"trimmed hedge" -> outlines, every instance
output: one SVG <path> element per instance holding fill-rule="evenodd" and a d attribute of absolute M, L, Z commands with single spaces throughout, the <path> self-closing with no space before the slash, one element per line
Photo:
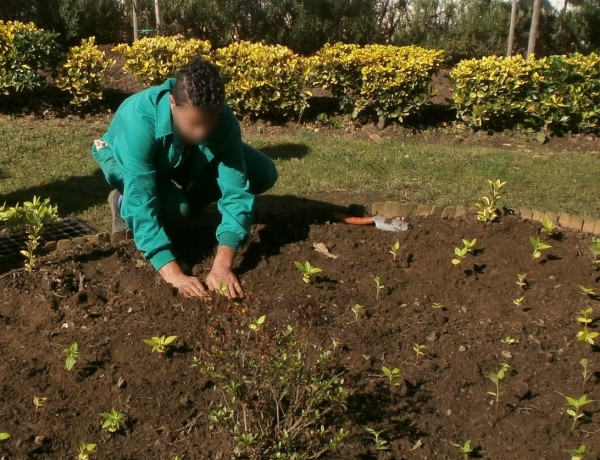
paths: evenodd
<path fill-rule="evenodd" d="M 339 100 L 341 109 L 351 113 L 354 118 L 371 111 L 381 118 L 402 120 L 407 117 L 418 112 L 421 107 L 428 102 L 432 95 L 430 84 L 432 75 L 439 69 L 444 60 L 444 52 L 440 50 L 432 50 L 414 46 L 399 47 L 388 45 L 373 45 L 361 46 L 338 43 L 332 45 L 326 44 L 311 60 L 314 70 L 314 83 L 330 90 Z"/>
<path fill-rule="evenodd" d="M 209 57 L 211 46 L 209 41 L 193 39 L 187 40 L 177 36 L 160 36 L 156 37 L 146 37 L 131 44 L 119 44 L 112 50 L 122 53 L 126 59 L 124 67 L 124 71 L 135 76 L 143 86 L 160 85 L 168 78 L 175 76 L 179 68 L 183 67 L 191 59 L 198 56 Z"/>
<path fill-rule="evenodd" d="M 291 118 L 300 116 L 308 105 L 307 97 L 311 94 L 305 90 L 310 70 L 309 63 L 286 47 L 278 45 L 267 45 L 242 41 L 216 50 L 214 59 L 225 80 L 228 102 L 235 112 L 257 117 Z"/>
<path fill-rule="evenodd" d="M 308 106 L 309 88 L 313 86 L 329 89 L 338 101 L 340 109 L 354 118 L 394 119 L 401 122 L 420 111 L 432 96 L 431 78 L 444 62 L 444 51 L 413 46 L 327 44 L 312 57 L 302 57 L 281 45 L 268 45 L 243 41 L 212 51 L 210 42 L 173 36 L 147 37 L 132 44 L 120 44 L 113 49 L 125 55 L 124 71 L 134 75 L 145 86 L 160 84 L 195 56 L 202 56 L 213 61 L 220 68 L 226 82 L 228 102 L 237 113 L 257 117 L 288 119 L 299 117 Z M 473 128 L 543 130 L 557 133 L 598 131 L 600 127 L 600 54 L 585 55 L 577 54 L 534 58 L 492 56 L 461 61 L 449 74 L 455 84 L 453 99 L 458 119 Z M 30 23 L 0 21 L 0 95 L 8 95 L 33 89 L 42 84 L 44 71 L 50 68 L 53 77 L 60 71 L 55 85 L 71 94 L 73 106 L 80 107 L 102 98 L 101 81 L 111 61 L 95 46 L 93 37 L 70 49 L 62 67 L 56 67 L 60 54 L 55 43 L 57 35 L 43 30 Z"/>
<path fill-rule="evenodd" d="M 85 106 L 102 99 L 102 89 L 101 84 L 108 67 L 114 64 L 115 61 L 106 57 L 105 53 L 96 46 L 94 37 L 89 37 L 91 38 L 82 40 L 81 45 L 77 46 L 71 47 L 67 55 L 67 59 L 63 66 L 61 75 L 56 82 L 58 87 L 70 93 L 71 97 L 70 104 L 76 107 L 80 107 Z"/>
<path fill-rule="evenodd" d="M 56 43 L 57 34 L 51 33 L 38 28 L 32 23 L 24 23 L 17 21 L 11 21 L 5 22 L 0 20 L 0 94 L 7 95 L 34 89 L 42 85 L 43 77 L 40 71 L 55 65 L 59 56 L 59 49 Z"/>
<path fill-rule="evenodd" d="M 526 59 L 520 56 L 506 57 L 491 57 L 461 61 L 452 71 L 450 75 L 455 84 L 453 96 L 458 118 L 469 126 L 477 128 L 498 128 L 542 129 L 558 133 L 594 131 L 600 127 L 600 55 L 592 54 L 585 56 L 578 53 L 566 56 L 551 56 L 539 59 L 532 57 Z"/>

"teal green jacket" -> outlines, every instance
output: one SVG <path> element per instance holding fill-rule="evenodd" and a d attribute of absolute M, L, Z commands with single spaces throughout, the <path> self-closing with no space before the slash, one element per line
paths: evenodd
<path fill-rule="evenodd" d="M 108 182 L 123 193 L 121 215 L 133 235 L 137 247 L 157 270 L 175 258 L 170 240 L 166 233 L 160 218 L 157 195 L 157 181 L 169 180 L 169 173 L 181 163 L 184 145 L 177 132 L 173 127 L 169 98 L 175 79 L 171 78 L 162 85 L 148 88 L 129 97 L 118 108 L 107 131 L 101 138 L 104 143 L 92 145 L 92 153 L 100 165 Z M 254 196 L 250 191 L 245 166 L 239 121 L 226 103 L 218 124 L 207 140 L 199 145 L 199 154 L 205 155 L 208 161 L 218 161 L 217 180 L 222 196 L 217 203 L 222 219 L 216 230 L 218 245 L 226 245 L 236 250 L 247 240 L 251 227 Z"/>

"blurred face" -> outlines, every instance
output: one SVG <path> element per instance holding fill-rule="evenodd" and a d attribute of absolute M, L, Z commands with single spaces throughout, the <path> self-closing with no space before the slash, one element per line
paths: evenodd
<path fill-rule="evenodd" d="M 205 140 L 215 128 L 222 110 L 208 110 L 197 106 L 187 105 L 176 105 L 175 99 L 170 95 L 170 100 L 173 123 L 174 127 L 182 138 L 188 144 L 198 144 Z"/>

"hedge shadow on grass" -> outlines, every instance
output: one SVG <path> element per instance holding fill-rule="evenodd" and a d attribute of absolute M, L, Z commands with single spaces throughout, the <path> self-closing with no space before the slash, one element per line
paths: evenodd
<path fill-rule="evenodd" d="M 16 190 L 2 195 L 0 202 L 12 206 L 25 201 L 31 200 L 33 196 L 38 196 L 44 198 L 50 198 L 52 203 L 58 205 L 60 214 L 78 214 L 83 212 L 106 201 L 107 196 L 109 191 L 109 187 L 101 170 L 99 168 L 91 174 L 80 176 L 71 176 L 67 178 Z"/>

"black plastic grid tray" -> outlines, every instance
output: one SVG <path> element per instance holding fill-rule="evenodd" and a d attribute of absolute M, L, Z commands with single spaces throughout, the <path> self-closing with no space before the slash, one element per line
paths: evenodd
<path fill-rule="evenodd" d="M 57 224 L 50 225 L 45 228 L 41 244 L 43 244 L 48 241 L 57 241 L 63 239 L 70 239 L 87 235 L 96 234 L 96 230 L 68 214 Z M 25 248 L 27 237 L 27 233 L 17 233 L 11 234 L 6 227 L 0 225 L 0 258 L 11 258 L 19 255 L 19 251 Z"/>

